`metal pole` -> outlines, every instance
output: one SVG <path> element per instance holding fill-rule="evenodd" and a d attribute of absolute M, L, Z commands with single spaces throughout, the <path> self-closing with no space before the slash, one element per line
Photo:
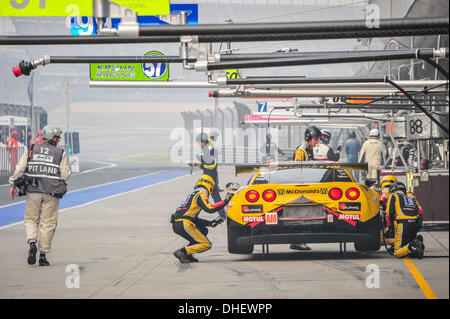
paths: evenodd
<path fill-rule="evenodd" d="M 264 53 L 253 53 L 231 54 L 223 54 L 215 55 L 216 62 L 223 61 L 237 61 L 261 59 L 285 58 L 302 57 L 302 58 L 316 56 L 339 56 L 351 54 L 355 53 L 355 51 L 344 51 L 327 51 L 293 52 L 286 52 Z M 387 49 L 381 50 L 358 50 L 357 52 L 362 55 L 368 55 L 380 53 L 395 52 L 407 52 L 411 49 L 398 49 L 396 50 Z"/>
<path fill-rule="evenodd" d="M 271 90 L 247 89 L 244 91 L 239 91 L 227 89 L 220 89 L 215 91 L 210 92 L 210 97 L 221 98 L 234 98 L 238 97 L 251 98 L 259 98 L 282 97 L 286 98 L 295 97 L 319 97 L 342 96 L 350 96 L 354 97 L 359 96 L 365 96 L 378 97 L 399 95 L 400 94 L 398 90 L 390 90 L 386 89 L 374 90 L 350 90 L 352 89 L 344 90 L 292 90 Z M 428 93 L 441 94 L 447 94 L 449 91 L 434 89 Z"/>
<path fill-rule="evenodd" d="M 414 67 L 415 69 L 414 60 L 415 59 L 411 59 L 410 62 L 411 66 L 410 67 L 410 80 L 414 80 L 415 76 L 415 72 Z M 414 47 L 414 36 L 411 36 L 410 39 L 411 45 L 411 49 L 415 48 Z"/>
<path fill-rule="evenodd" d="M 190 36 L 195 35 L 229 35 L 244 34 L 249 35 L 253 34 L 304 33 L 348 32 L 353 32 L 368 31 L 366 20 L 350 20 L 344 21 L 311 22 L 264 23 L 242 23 L 236 24 L 232 23 L 222 24 L 184 25 L 148 25 L 140 26 L 139 31 L 139 36 L 161 36 L 186 35 Z M 430 29 L 446 27 L 449 25 L 448 18 L 444 17 L 422 18 L 388 19 L 380 19 L 378 30 L 383 31 L 389 30 L 406 31 L 413 29 Z"/>
<path fill-rule="evenodd" d="M 404 158 L 402 153 L 398 147 L 398 146 L 393 135 L 393 123 L 395 123 L 396 118 L 403 114 L 408 113 L 404 110 L 402 110 L 397 113 L 394 116 L 391 122 L 391 126 L 390 135 L 391 140 L 395 148 L 399 153 L 401 160 L 407 172 L 408 171 L 411 170 L 410 169 Z M 393 158 L 392 167 L 394 167 L 393 165 L 395 160 L 395 158 Z M 394 168 L 393 169 L 394 172 Z"/>
<path fill-rule="evenodd" d="M 427 49 L 417 49 L 410 52 L 403 53 L 395 52 L 389 52 L 373 54 L 363 54 L 355 53 L 342 56 L 338 56 L 326 57 L 322 56 L 316 57 L 315 56 L 302 58 L 292 57 L 294 58 L 285 58 L 256 60 L 234 61 L 230 61 L 209 63 L 205 61 L 197 62 L 195 64 L 195 70 L 198 71 L 221 70 L 225 69 L 246 68 L 277 67 L 285 66 L 302 65 L 332 64 L 337 63 L 360 62 L 370 61 L 397 60 L 415 58 L 420 54 L 422 58 L 433 57 L 437 55 L 443 55 L 444 57 L 448 57 L 448 49 L 443 50 Z"/>
<path fill-rule="evenodd" d="M 36 133 L 34 117 L 34 102 L 33 104 L 34 96 L 34 75 L 30 80 L 30 92 L 29 92 L 31 111 L 30 117 L 31 125 L 31 132 L 32 138 L 34 137 Z"/>

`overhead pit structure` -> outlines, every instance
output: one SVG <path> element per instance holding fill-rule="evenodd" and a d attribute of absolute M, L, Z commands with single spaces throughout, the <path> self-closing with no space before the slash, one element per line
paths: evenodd
<path fill-rule="evenodd" d="M 312 22 L 186 25 L 185 14 L 181 13 L 179 21 L 181 25 L 140 26 L 129 18 L 126 28 L 108 29 L 100 24 L 99 36 L 0 36 L 0 45 L 34 45 L 136 43 L 180 43 L 180 56 L 160 57 L 44 57 L 38 60 L 27 62 L 23 61 L 13 70 L 16 76 L 23 74 L 28 75 L 36 67 L 56 63 L 181 63 L 184 69 L 205 73 L 205 81 L 130 82 L 116 81 L 90 81 L 90 87 L 167 88 L 206 88 L 217 90 L 209 95 L 213 97 L 254 98 L 283 97 L 350 97 L 354 99 L 370 97 L 373 101 L 359 105 L 343 103 L 332 113 L 328 104 L 319 105 L 328 110 L 324 112 L 306 112 L 278 123 L 268 117 L 266 125 L 277 124 L 321 123 L 324 128 L 328 123 L 337 126 L 366 126 L 371 123 L 394 122 L 406 118 L 409 114 L 399 113 L 406 110 L 412 114 L 418 114 L 444 132 L 448 143 L 448 71 L 434 61 L 434 59 L 448 59 L 448 48 L 430 48 L 386 50 L 312 52 L 288 52 L 236 54 L 222 54 L 212 51 L 212 43 L 226 42 L 282 41 L 295 40 L 397 37 L 428 35 L 448 35 L 449 22 L 448 17 L 393 19 L 380 19 L 378 28 L 369 28 L 365 20 Z M 249 77 L 233 80 L 222 77 L 223 70 L 335 64 L 342 63 L 401 60 L 407 59 L 425 61 L 445 77 L 443 81 L 419 80 L 401 81 L 386 77 L 376 78 L 337 78 L 265 77 Z M 100 6 L 94 16 L 99 19 L 105 17 L 106 9 Z M 358 114 L 349 113 L 338 114 L 340 109 L 357 109 L 362 112 Z M 447 116 L 447 122 L 441 118 L 442 108 Z M 249 118 L 243 121 L 250 124 Z"/>

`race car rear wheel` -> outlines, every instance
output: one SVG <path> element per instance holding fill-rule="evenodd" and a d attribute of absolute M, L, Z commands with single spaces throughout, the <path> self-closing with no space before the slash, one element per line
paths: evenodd
<path fill-rule="evenodd" d="M 370 239 L 357 241 L 354 244 L 355 249 L 359 252 L 376 251 L 380 249 L 380 235 L 381 225 L 380 214 L 379 214 L 367 222 L 358 225 L 358 233 L 364 233 L 370 235 Z"/>
<path fill-rule="evenodd" d="M 227 228 L 228 242 L 228 252 L 232 254 L 250 254 L 253 252 L 253 248 L 254 248 L 252 244 L 248 245 L 239 245 L 237 244 L 237 240 L 239 237 L 248 236 L 250 235 L 250 230 L 244 227 L 232 227 L 228 226 Z"/>

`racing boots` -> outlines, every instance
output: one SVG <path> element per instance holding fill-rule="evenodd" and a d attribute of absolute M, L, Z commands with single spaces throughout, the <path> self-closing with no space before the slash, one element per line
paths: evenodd
<path fill-rule="evenodd" d="M 27 261 L 29 265 L 34 265 L 36 262 L 36 256 L 37 250 L 36 243 L 34 242 L 30 242 L 30 248 L 28 253 L 28 257 Z"/>
<path fill-rule="evenodd" d="M 50 265 L 47 259 L 46 258 L 45 253 L 41 253 L 40 255 L 39 262 L 39 266 L 48 266 Z"/>
<path fill-rule="evenodd" d="M 417 239 L 414 239 L 408 246 L 408 248 L 411 252 L 411 256 L 420 259 L 422 259 L 424 254 L 423 244 Z"/>
<path fill-rule="evenodd" d="M 181 263 L 187 263 L 191 262 L 191 261 L 184 248 L 182 248 L 177 250 L 172 254 L 179 259 Z"/>
<path fill-rule="evenodd" d="M 187 255 L 190 262 L 199 262 L 199 260 L 192 255 Z"/>
<path fill-rule="evenodd" d="M 395 250 L 396 249 L 392 246 L 388 248 L 387 251 L 390 255 L 394 255 Z"/>
<path fill-rule="evenodd" d="M 417 238 L 420 242 L 423 249 L 424 251 L 425 249 L 425 247 L 423 241 L 423 236 L 422 235 L 418 235 Z"/>
<path fill-rule="evenodd" d="M 301 251 L 307 250 L 311 250 L 311 248 L 304 243 L 299 243 L 301 244 L 292 244 L 290 245 L 290 249 L 297 250 L 303 250 Z"/>

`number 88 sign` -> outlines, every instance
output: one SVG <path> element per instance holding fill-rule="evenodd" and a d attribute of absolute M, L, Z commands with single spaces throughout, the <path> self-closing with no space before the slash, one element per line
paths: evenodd
<path fill-rule="evenodd" d="M 142 63 L 142 70 L 145 76 L 152 80 L 167 81 L 169 80 L 169 71 L 168 64 L 164 63 Z M 160 55 L 158 56 L 163 56 L 165 55 L 160 52 L 156 51 L 149 51 L 151 52 L 147 52 L 144 56 L 153 56 Z"/>

